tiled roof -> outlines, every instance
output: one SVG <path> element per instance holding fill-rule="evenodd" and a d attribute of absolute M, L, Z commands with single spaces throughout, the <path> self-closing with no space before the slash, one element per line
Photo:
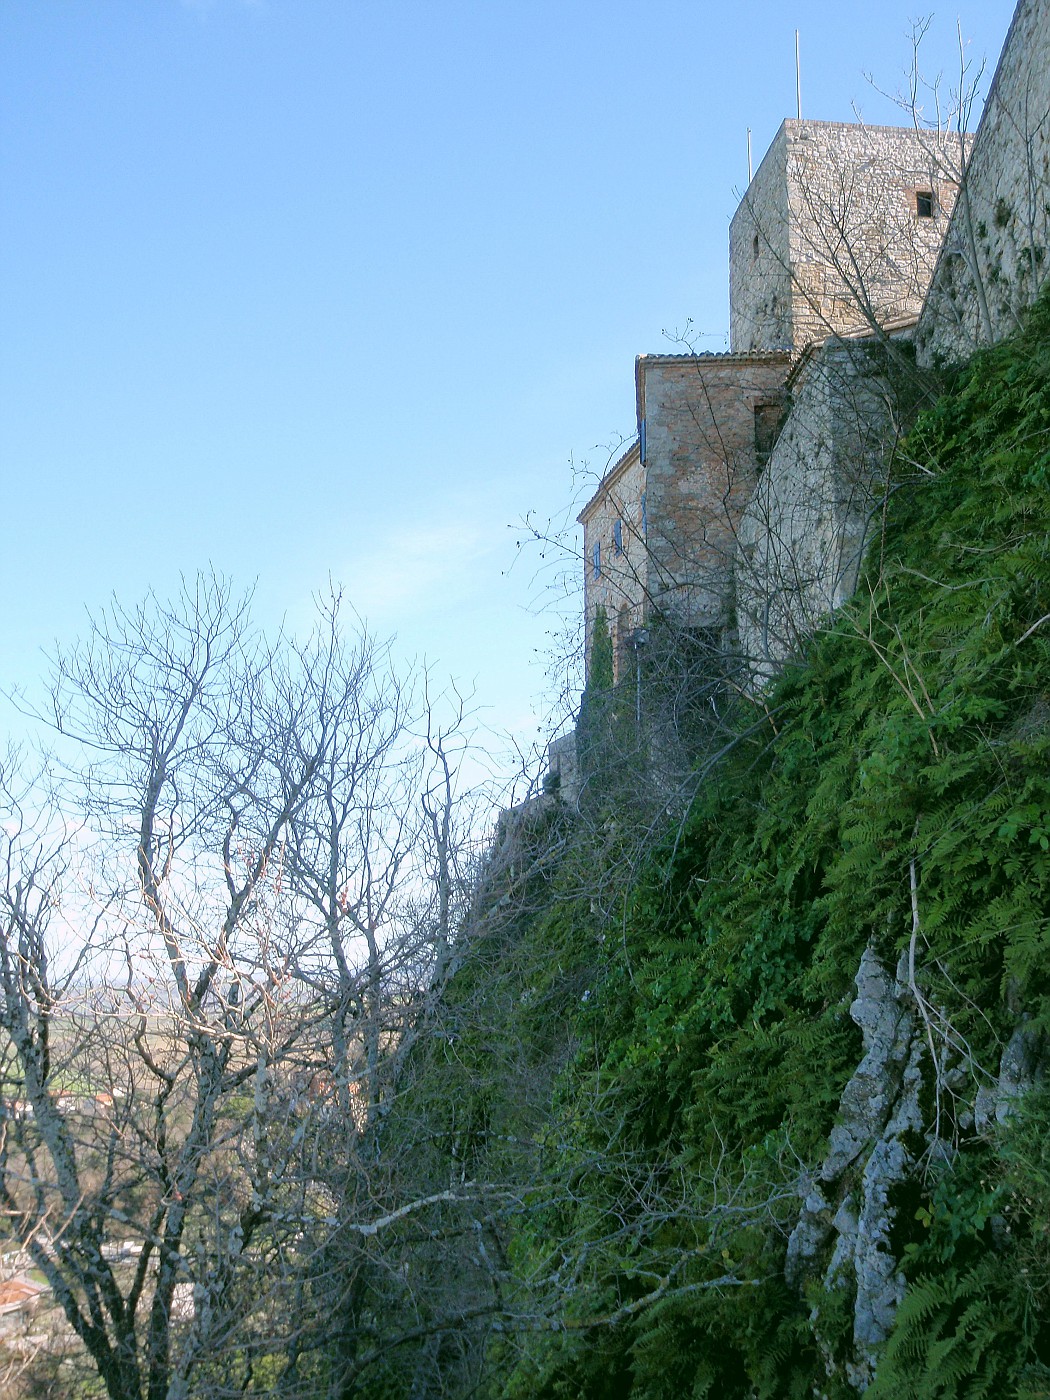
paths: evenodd
<path fill-rule="evenodd" d="M 18 1310 L 47 1290 L 45 1286 L 23 1277 L 17 1277 L 0 1283 L 0 1315 Z"/>
<path fill-rule="evenodd" d="M 785 359 L 792 353 L 788 347 L 779 350 L 704 352 L 693 354 L 665 354 L 661 353 L 641 354 L 636 357 L 639 363 L 664 363 L 710 361 L 754 361 L 767 362 Z"/>

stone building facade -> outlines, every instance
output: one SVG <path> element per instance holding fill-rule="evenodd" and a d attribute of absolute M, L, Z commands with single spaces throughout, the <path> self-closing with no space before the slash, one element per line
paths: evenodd
<path fill-rule="evenodd" d="M 730 226 L 730 344 L 734 352 L 786 348 L 798 351 L 828 336 L 915 319 L 922 306 L 957 192 L 952 144 L 916 129 L 787 119 L 781 126 L 742 199 Z"/>
<path fill-rule="evenodd" d="M 1011 334 L 1050 270 L 1050 0 L 1020 0 L 1006 40 L 975 139 L 940 143 L 908 133 L 898 146 L 897 165 L 903 171 L 909 140 L 917 141 L 928 158 L 930 190 L 949 189 L 952 216 L 939 227 L 944 236 L 914 329 L 903 315 L 904 303 L 882 294 L 877 309 L 888 317 L 862 335 L 830 337 L 804 355 L 789 384 L 791 413 L 743 518 L 735 584 L 740 646 L 754 684 L 761 685 L 853 591 L 888 463 L 902 424 L 892 380 L 880 354 L 897 334 L 913 338 L 920 365 L 966 357 L 980 344 Z M 733 322 L 742 329 L 769 326 L 769 294 L 738 279 L 745 312 Z M 917 219 L 914 270 L 927 279 L 931 266 L 927 234 L 937 219 Z M 763 169 L 752 184 L 754 207 L 773 207 L 777 194 L 768 198 L 760 191 L 776 183 Z M 899 270 L 909 265 L 897 251 L 886 264 Z M 969 157 L 961 187 L 955 180 L 964 157 Z M 745 200 L 733 224 L 751 215 Z M 902 188 L 909 192 L 917 176 L 915 166 Z M 864 150 L 864 128 L 855 138 L 857 152 Z M 892 164 L 883 158 L 878 168 L 885 174 Z"/>
<path fill-rule="evenodd" d="M 976 138 L 948 139 L 911 129 L 790 120 L 783 123 L 733 216 L 730 233 L 731 351 L 726 355 L 642 356 L 635 362 L 639 437 L 612 467 L 579 517 L 584 529 L 587 656 L 596 607 L 604 607 L 613 636 L 619 677 L 626 648 L 655 611 L 738 646 L 753 684 L 760 687 L 799 642 L 851 593 L 901 420 L 885 366 L 900 354 L 899 340 L 915 338 L 920 362 L 962 358 L 980 342 L 1009 334 L 1050 270 L 1050 0 L 1019 0 Z"/>
<path fill-rule="evenodd" d="M 648 510 L 649 593 L 653 606 L 684 624 L 709 629 L 725 627 L 739 522 L 770 451 L 785 405 L 783 389 L 791 358 L 784 352 L 684 356 L 646 355 L 636 360 L 636 396 Z"/>
<path fill-rule="evenodd" d="M 578 518 L 584 529 L 586 647 L 589 658 L 595 610 L 603 607 L 613 637 L 615 674 L 618 678 L 632 640 L 655 609 L 688 627 L 723 631 L 727 623 L 734 555 L 741 517 L 769 452 L 784 405 L 783 387 L 791 359 L 784 351 L 746 355 L 642 355 L 636 361 L 637 440 L 615 462 Z"/>
<path fill-rule="evenodd" d="M 850 362 L 867 367 L 870 357 L 856 337 L 868 333 L 907 334 L 922 303 L 957 187 L 943 176 L 925 141 L 910 129 L 784 121 L 739 206 L 730 229 L 731 351 L 723 355 L 642 355 L 636 360 L 637 441 L 613 464 L 578 518 L 584 529 L 585 643 L 589 661 L 596 608 L 603 608 L 613 637 L 615 675 L 620 676 L 628 649 L 655 610 L 680 625 L 722 635 L 738 624 L 746 653 L 761 671 L 783 658 L 797 632 L 848 591 L 873 481 L 882 466 L 880 454 L 846 464 L 859 432 L 842 427 L 829 437 L 829 423 L 844 419 L 849 401 L 857 402 L 864 373 L 845 372 Z M 778 615 L 769 600 L 805 577 L 804 601 L 791 617 Z M 847 353 L 830 352 L 824 369 L 815 348 L 835 337 L 850 337 Z"/>
<path fill-rule="evenodd" d="M 882 346 L 868 336 L 853 339 L 833 338 L 807 351 L 794 366 L 787 387 L 793 407 L 742 517 L 734 573 L 738 648 L 751 685 L 762 687 L 821 621 L 832 615 L 853 592 L 872 521 L 881 505 L 883 484 L 896 439 L 896 398 L 885 376 Z"/>
<path fill-rule="evenodd" d="M 641 463 L 640 440 L 635 440 L 616 460 L 579 516 L 584 532 L 585 649 L 588 663 L 592 653 L 593 630 L 597 609 L 604 609 L 613 641 L 614 673 L 618 679 L 631 633 L 644 625 L 649 595 L 649 559 L 647 547 L 647 504 L 645 474 Z"/>
<path fill-rule="evenodd" d="M 973 146 L 962 193 L 951 220 L 915 337 L 920 364 L 963 359 L 981 344 L 997 341 L 1015 331 L 1025 308 L 1033 302 L 1050 270 L 1050 0 L 1020 0 L 996 69 Z"/>

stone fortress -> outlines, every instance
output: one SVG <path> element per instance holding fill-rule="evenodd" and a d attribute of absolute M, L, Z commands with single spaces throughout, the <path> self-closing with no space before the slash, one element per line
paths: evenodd
<path fill-rule="evenodd" d="M 599 609 L 610 630 L 617 681 L 643 656 L 651 621 L 659 616 L 737 659 L 748 686 L 758 692 L 804 638 L 850 596 L 879 511 L 888 460 L 922 386 L 924 367 L 965 358 L 978 346 L 1009 334 L 1034 299 L 1050 268 L 1050 0 L 1019 0 L 975 135 L 790 119 L 783 123 L 740 202 L 730 226 L 730 351 L 724 354 L 640 355 L 635 364 L 638 436 L 611 467 L 582 511 L 587 665 Z M 569 802 L 578 794 L 575 735 L 550 745 L 551 779 Z"/>

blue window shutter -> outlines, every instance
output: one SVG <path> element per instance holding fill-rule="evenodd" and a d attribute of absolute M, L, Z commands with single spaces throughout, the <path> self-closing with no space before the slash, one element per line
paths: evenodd
<path fill-rule="evenodd" d="M 598 579 L 601 575 L 601 548 L 600 541 L 596 541 L 593 547 L 593 578 Z"/>
<path fill-rule="evenodd" d="M 615 550 L 617 554 L 621 554 L 623 549 L 622 534 L 622 522 L 619 518 L 614 522 L 613 537 Z"/>

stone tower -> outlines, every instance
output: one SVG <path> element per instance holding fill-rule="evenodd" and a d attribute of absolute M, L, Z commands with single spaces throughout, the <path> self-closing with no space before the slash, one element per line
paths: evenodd
<path fill-rule="evenodd" d="M 732 219 L 730 234 L 731 351 L 739 353 L 768 350 L 798 350 L 831 334 L 846 334 L 878 325 L 886 330 L 917 317 L 928 287 L 958 186 L 942 172 L 952 168 L 951 155 L 933 134 L 902 128 L 785 119 Z"/>

